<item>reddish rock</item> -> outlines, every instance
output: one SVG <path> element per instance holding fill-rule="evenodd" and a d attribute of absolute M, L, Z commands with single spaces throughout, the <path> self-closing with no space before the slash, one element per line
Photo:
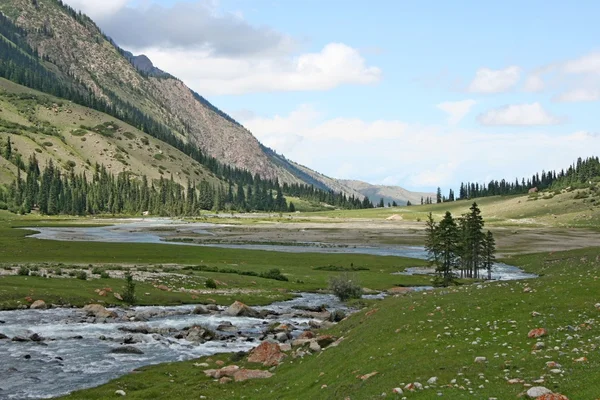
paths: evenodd
<path fill-rule="evenodd" d="M 298 339 L 311 339 L 315 337 L 314 333 L 311 331 L 303 331 L 298 337 Z"/>
<path fill-rule="evenodd" d="M 164 291 L 170 291 L 170 289 L 165 285 L 159 285 L 158 284 L 157 289 Z"/>
<path fill-rule="evenodd" d="M 240 382 L 252 379 L 264 379 L 269 378 L 274 375 L 268 371 L 261 370 L 257 370 L 241 369 L 235 373 L 234 378 L 235 382 Z"/>
<path fill-rule="evenodd" d="M 98 295 L 102 297 L 106 297 L 107 295 L 106 291 L 102 290 L 98 292 Z"/>
<path fill-rule="evenodd" d="M 223 366 L 225 364 L 224 361 L 220 360 L 218 360 L 214 363 L 218 366 Z"/>
<path fill-rule="evenodd" d="M 221 384 L 225 384 L 231 382 L 232 382 L 232 378 L 227 377 L 223 377 L 219 379 L 219 383 Z"/>
<path fill-rule="evenodd" d="M 33 303 L 33 301 L 34 301 L 32 297 L 28 296 L 26 298 L 25 296 L 25 301 L 29 303 Z"/>
<path fill-rule="evenodd" d="M 257 347 L 252 350 L 248 358 L 248 362 L 255 363 L 260 363 L 266 366 L 275 366 L 279 364 L 286 356 L 281 350 L 278 344 L 265 341 Z"/>
<path fill-rule="evenodd" d="M 561 394 L 555 393 L 551 393 L 553 394 L 547 394 L 537 397 L 536 400 L 569 400 L 567 397 Z"/>
<path fill-rule="evenodd" d="M 368 317 L 374 314 L 380 310 L 378 309 L 375 309 L 371 310 L 364 314 Z"/>
<path fill-rule="evenodd" d="M 547 331 L 545 328 L 538 328 L 531 330 L 528 334 L 528 338 L 537 338 L 541 337 L 546 336 L 548 332 Z"/>
<path fill-rule="evenodd" d="M 237 365 L 229 365 L 231 366 L 227 366 L 220 369 L 213 369 L 205 370 L 204 372 L 206 376 L 211 377 L 215 379 L 220 379 L 224 377 L 233 377 L 236 372 L 240 369 Z"/>

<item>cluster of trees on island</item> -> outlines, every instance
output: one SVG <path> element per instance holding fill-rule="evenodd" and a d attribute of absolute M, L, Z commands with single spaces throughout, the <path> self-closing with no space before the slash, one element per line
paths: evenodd
<path fill-rule="evenodd" d="M 484 232 L 484 220 L 477 204 L 473 203 L 468 213 L 459 218 L 455 219 L 450 212 L 446 212 L 441 222 L 435 222 L 431 212 L 426 223 L 426 249 L 431 265 L 435 267 L 436 275 L 435 284 L 439 286 L 448 286 L 456 282 L 457 277 L 479 279 L 483 277 L 482 271 L 487 272 L 487 278 L 491 280 L 491 271 L 496 259 L 495 254 L 496 249 L 494 236 L 490 231 Z"/>

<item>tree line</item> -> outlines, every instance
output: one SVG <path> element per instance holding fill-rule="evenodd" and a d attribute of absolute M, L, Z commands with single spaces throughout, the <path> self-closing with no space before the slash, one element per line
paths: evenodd
<path fill-rule="evenodd" d="M 484 221 L 477 203 L 473 203 L 468 213 L 459 218 L 455 219 L 450 212 L 446 212 L 443 218 L 439 223 L 434 221 L 431 212 L 426 223 L 426 250 L 428 254 L 428 258 L 436 273 L 435 284 L 439 286 L 448 286 L 456 282 L 457 277 L 478 279 L 483 277 L 482 271 L 487 271 L 487 278 L 491 280 L 491 273 L 495 260 L 495 240 L 493 235 L 490 231 L 484 232 Z"/>
<path fill-rule="evenodd" d="M 268 190 L 277 191 L 278 180 L 267 180 L 246 170 L 222 163 L 215 158 L 204 154 L 196 145 L 183 140 L 164 124 L 149 116 L 133 105 L 120 99 L 117 94 L 106 88 L 103 89 L 108 100 L 99 98 L 74 76 L 60 77 L 54 72 L 44 66 L 44 61 L 53 62 L 46 56 L 42 57 L 26 41 L 27 32 L 18 27 L 7 17 L 0 12 L 0 76 L 21 85 L 50 94 L 107 114 L 127 123 L 152 136 L 176 148 L 204 166 L 218 177 L 234 185 L 254 185 L 255 180 L 260 178 L 260 184 L 267 186 Z M 342 193 L 316 188 L 310 194 L 312 185 L 304 185 L 307 189 L 299 192 L 298 197 L 313 200 L 327 199 L 328 204 L 333 204 L 341 208 L 358 208 L 373 207 L 369 200 L 361 204 L 355 199 L 350 199 Z M 71 16 L 84 25 L 93 22 L 84 15 L 57 1 Z M 211 109 L 229 120 L 233 119 L 210 104 Z M 210 103 L 200 96 L 194 93 L 196 99 L 207 107 Z M 51 30 L 45 29 L 38 33 L 52 36 Z M 190 127 L 184 127 L 188 134 Z"/>
<path fill-rule="evenodd" d="M 597 180 L 600 176 L 600 161 L 598 157 L 589 157 L 584 159 L 580 157 L 577 161 L 565 169 L 558 171 L 544 171 L 535 174 L 528 178 L 515 179 L 513 182 L 505 179 L 499 180 L 493 180 L 486 184 L 472 183 L 461 183 L 459 194 L 459 199 L 467 199 L 500 195 L 507 195 L 526 194 L 530 189 L 535 188 L 541 191 L 546 189 L 557 190 L 569 187 L 579 187 L 588 185 L 589 182 Z M 450 196 L 443 199 L 449 201 L 453 201 L 453 192 L 451 191 Z"/>
<path fill-rule="evenodd" d="M 34 154 L 29 159 L 26 168 L 26 178 L 22 179 L 21 170 L 17 170 L 17 178 L 4 190 L 0 190 L 0 208 L 23 214 L 28 213 L 35 209 L 45 215 L 57 215 L 138 214 L 148 212 L 153 215 L 170 216 L 199 215 L 202 210 L 209 210 L 286 212 L 293 207 L 292 202 L 288 205 L 280 187 L 275 191 L 257 180 L 245 190 L 240 184 L 235 191 L 233 186 L 213 185 L 204 179 L 197 185 L 188 181 L 187 189 L 170 179 L 161 178 L 155 182 L 149 182 L 144 175 L 139 179 L 130 173 L 110 174 L 104 166 L 96 164 L 90 180 L 85 173 L 77 174 L 72 170 L 64 173 L 50 161 L 42 170 Z M 8 154 L 6 148 L 3 155 Z"/>

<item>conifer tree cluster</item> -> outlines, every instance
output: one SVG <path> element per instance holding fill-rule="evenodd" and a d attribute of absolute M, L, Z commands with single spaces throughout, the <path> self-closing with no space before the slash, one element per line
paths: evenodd
<path fill-rule="evenodd" d="M 153 215 L 169 216 L 198 215 L 203 210 L 277 211 L 282 212 L 288 211 L 288 206 L 280 187 L 273 191 L 256 179 L 253 186 L 248 186 L 246 192 L 240 184 L 235 194 L 231 184 L 228 189 L 220 185 L 212 185 L 203 179 L 198 186 L 189 182 L 186 189 L 171 179 L 161 179 L 151 184 L 144 175 L 141 180 L 129 173 L 110 174 L 104 166 L 96 165 L 90 180 L 83 174 L 75 174 L 72 170 L 64 174 L 51 160 L 45 168 L 41 169 L 34 154 L 29 160 L 25 171 L 26 179 L 22 178 L 20 168 L 16 180 L 5 191 L 0 190 L 0 208 L 8 209 L 16 213 L 28 213 L 35 209 L 46 215 L 54 215 L 139 214 L 147 211 Z"/>
<path fill-rule="evenodd" d="M 544 171 L 535 174 L 528 178 L 517 179 L 510 181 L 504 179 L 500 180 L 492 180 L 488 184 L 470 183 L 461 183 L 459 194 L 459 199 L 467 199 L 500 195 L 526 194 L 531 188 L 536 188 L 540 191 L 546 189 L 562 189 L 568 187 L 582 187 L 600 179 L 600 161 L 598 157 L 591 157 L 584 159 L 580 158 L 568 168 L 560 171 Z"/>
<path fill-rule="evenodd" d="M 484 222 L 479 207 L 474 202 L 468 213 L 459 218 L 455 219 L 450 212 L 446 212 L 443 218 L 439 223 L 435 222 L 431 212 L 426 223 L 426 243 L 425 247 L 431 264 L 435 267 L 436 273 L 435 284 L 441 286 L 447 286 L 454 283 L 457 277 L 479 279 L 483 277 L 483 271 L 487 272 L 487 278 L 491 280 L 491 273 L 495 260 L 495 241 L 493 235 L 490 231 L 484 232 Z"/>

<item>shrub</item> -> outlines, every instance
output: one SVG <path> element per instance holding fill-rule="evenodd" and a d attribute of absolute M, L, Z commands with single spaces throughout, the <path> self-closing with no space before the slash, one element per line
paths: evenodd
<path fill-rule="evenodd" d="M 109 273 L 105 271 L 102 271 L 100 274 L 100 278 L 103 279 L 109 279 L 110 277 Z"/>
<path fill-rule="evenodd" d="M 282 281 L 288 281 L 288 278 L 284 275 L 283 275 L 279 269 L 275 268 L 274 268 L 266 272 L 260 273 L 260 277 L 268 279 L 272 279 Z"/>
<path fill-rule="evenodd" d="M 360 298 L 362 295 L 362 288 L 357 282 L 350 274 L 345 273 L 338 276 L 331 277 L 329 283 L 329 289 L 342 301 L 344 301 L 355 298 Z"/>
<path fill-rule="evenodd" d="M 26 267 L 25 266 L 21 266 L 18 271 L 18 275 L 21 276 L 28 276 L 30 274 L 30 270 Z"/>
<path fill-rule="evenodd" d="M 339 322 L 343 320 L 346 316 L 345 312 L 344 312 L 341 310 L 335 310 L 330 314 L 329 319 L 330 322 Z"/>
<path fill-rule="evenodd" d="M 129 271 L 125 275 L 126 285 L 125 290 L 122 297 L 123 297 L 123 301 L 130 305 L 131 305 L 135 304 L 136 300 L 135 291 L 135 283 L 133 279 L 133 277 Z"/>
<path fill-rule="evenodd" d="M 210 279 L 207 279 L 205 283 L 205 287 L 211 289 L 215 289 L 217 288 L 217 284 L 216 283 L 213 279 L 209 278 Z"/>
<path fill-rule="evenodd" d="M 87 280 L 87 272 L 85 271 L 79 271 L 81 272 L 77 273 L 77 279 L 83 280 Z"/>

